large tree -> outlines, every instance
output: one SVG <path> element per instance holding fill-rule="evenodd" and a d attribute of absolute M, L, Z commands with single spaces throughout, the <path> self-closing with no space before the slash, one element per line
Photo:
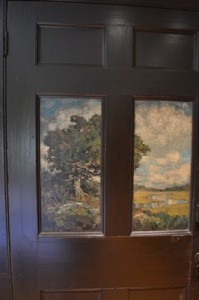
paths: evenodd
<path fill-rule="evenodd" d="M 95 178 L 99 177 L 101 173 L 101 117 L 95 113 L 88 121 L 82 116 L 75 115 L 71 117 L 71 125 L 66 129 L 57 129 L 52 131 L 48 131 L 43 143 L 49 147 L 47 159 L 52 172 L 56 173 L 56 176 L 53 176 L 52 182 L 48 182 L 49 189 L 54 189 L 57 196 L 60 194 L 60 199 L 64 194 L 66 199 L 75 200 L 80 200 L 82 193 L 96 196 L 100 188 L 100 184 L 95 182 Z M 138 168 L 142 156 L 147 154 L 150 150 L 150 149 L 142 140 L 139 136 L 135 135 L 134 146 L 134 169 Z"/>
<path fill-rule="evenodd" d="M 82 187 L 86 192 L 95 193 L 96 191 L 96 186 L 93 179 L 100 176 L 101 166 L 101 117 L 98 115 L 94 115 L 88 120 L 81 116 L 71 116 L 71 124 L 68 129 L 57 129 L 53 131 L 48 131 L 48 133 L 44 140 L 44 144 L 49 147 L 47 158 L 52 172 L 55 170 L 58 172 L 56 177 L 64 184 L 65 188 L 70 195 L 70 199 L 76 199 L 80 197 L 82 192 Z"/>

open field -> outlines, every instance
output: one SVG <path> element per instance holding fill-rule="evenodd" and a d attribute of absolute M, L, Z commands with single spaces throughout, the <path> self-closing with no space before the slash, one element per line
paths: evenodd
<path fill-rule="evenodd" d="M 172 216 L 183 216 L 181 215 L 188 216 L 189 214 L 189 204 L 190 198 L 189 191 L 149 191 L 145 190 L 147 191 L 135 191 L 134 194 L 134 207 L 139 209 L 142 210 L 149 210 L 153 213 L 165 212 L 166 213 Z"/>

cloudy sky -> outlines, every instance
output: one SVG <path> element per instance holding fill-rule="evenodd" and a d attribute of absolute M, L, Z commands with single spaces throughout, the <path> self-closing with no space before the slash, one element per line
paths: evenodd
<path fill-rule="evenodd" d="M 53 131 L 57 128 L 62 129 L 67 129 L 72 124 L 70 120 L 71 120 L 71 116 L 75 115 L 82 116 L 88 121 L 92 116 L 96 114 L 101 115 L 101 99 L 83 98 L 74 98 L 70 97 L 64 98 L 52 98 L 46 97 L 48 98 L 42 97 L 40 103 L 40 139 L 41 143 L 40 145 L 41 165 L 41 169 L 49 171 L 49 164 L 46 159 L 48 151 L 48 146 L 44 145 L 43 141 L 44 141 L 45 136 L 49 130 Z"/>
<path fill-rule="evenodd" d="M 178 186 L 183 185 L 190 182 L 191 143 L 192 129 L 192 103 L 185 102 L 163 101 L 146 101 L 140 100 L 135 102 L 135 133 L 141 137 L 144 143 L 150 147 L 151 152 L 142 158 L 139 168 L 135 170 L 134 179 L 134 184 L 143 185 L 147 187 L 159 188 L 163 189 L 167 187 Z M 46 159 L 48 148 L 43 142 L 45 136 L 48 130 L 65 129 L 71 124 L 70 119 L 71 115 L 80 115 L 88 120 L 95 114 L 101 115 L 101 99 L 77 98 L 51 98 L 42 98 L 40 104 L 40 112 L 41 120 L 40 124 L 41 144 L 40 148 L 41 154 L 41 165 L 42 169 L 49 170 L 49 165 Z"/>
<path fill-rule="evenodd" d="M 145 185 L 143 186 L 163 189 L 167 187 L 180 186 L 190 182 L 191 142 L 192 144 L 192 103 L 185 102 L 163 101 L 144 101 L 140 100 L 135 102 L 135 133 L 141 137 L 144 143 L 150 147 L 151 152 L 142 158 L 139 168 L 135 170 L 134 179 L 134 183 L 140 185 Z"/>

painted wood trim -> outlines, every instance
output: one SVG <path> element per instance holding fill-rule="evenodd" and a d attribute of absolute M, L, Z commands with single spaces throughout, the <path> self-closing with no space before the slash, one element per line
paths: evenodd
<path fill-rule="evenodd" d="M 146 7 L 167 8 L 175 9 L 190 10 L 194 10 L 198 11 L 199 9 L 199 2 L 196 0 L 180 0 L 182 1 L 176 0 L 166 0 L 168 1 L 160 0 L 111 0 L 43 0 L 44 3 L 45 2 L 63 2 L 78 3 L 82 3 L 103 4 L 122 5 L 135 6 Z M 33 0 L 33 2 L 43 2 L 39 0 L 38 0 Z M 20 0 L 25 2 L 28 0 Z M 16 0 L 9 0 L 12 1 L 18 1 Z"/>

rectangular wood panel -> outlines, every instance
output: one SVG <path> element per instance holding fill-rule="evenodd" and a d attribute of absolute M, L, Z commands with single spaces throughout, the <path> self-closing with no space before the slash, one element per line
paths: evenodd
<path fill-rule="evenodd" d="M 131 179 L 131 175 L 129 167 L 132 161 L 131 156 L 131 148 L 132 138 L 131 126 L 132 120 L 131 116 L 132 110 L 132 102 L 130 96 L 110 96 L 106 98 L 105 113 L 106 122 L 105 127 L 105 136 L 111 137 L 107 139 L 105 148 L 107 152 L 105 159 L 106 168 L 105 187 L 105 216 L 106 222 L 105 233 L 107 236 L 116 235 L 130 235 L 130 218 L 131 186 L 129 183 Z M 119 214 L 119 218 L 115 219 L 115 215 Z M 124 148 L 125 150 L 125 156 L 124 153 Z"/>
<path fill-rule="evenodd" d="M 195 36 L 194 32 L 190 32 L 173 30 L 167 30 L 144 29 L 135 30 L 134 41 L 134 66 L 141 67 L 161 67 L 159 68 L 194 70 L 194 40 Z"/>
<path fill-rule="evenodd" d="M 148 290 L 138 290 L 130 291 L 129 294 L 129 300 L 161 300 L 185 300 L 186 293 L 186 289 L 182 288 L 177 288 L 173 289 L 166 289 Z"/>
<path fill-rule="evenodd" d="M 70 26 L 65 26 L 59 25 L 46 25 L 38 26 L 37 35 L 38 44 L 37 47 L 37 58 L 38 64 L 63 65 L 80 65 L 95 66 L 102 67 L 104 64 L 104 53 L 105 49 L 104 42 L 105 32 L 104 27 L 86 26 L 76 26 L 78 25 Z"/>
<path fill-rule="evenodd" d="M 102 294 L 101 290 L 74 290 L 70 291 L 42 291 L 41 294 L 41 300 L 101 300 L 102 298 Z"/>
<path fill-rule="evenodd" d="M 72 283 L 74 288 L 84 288 L 85 286 L 90 288 L 131 287 L 153 287 L 155 288 L 169 286 L 186 286 L 189 269 L 189 259 L 190 251 L 189 246 L 190 240 L 190 236 L 158 236 L 154 237 L 148 236 L 130 238 L 126 237 L 117 237 L 88 239 L 82 238 L 71 238 L 65 239 L 61 238 L 40 238 L 40 248 L 38 253 L 40 269 L 39 274 L 39 280 L 42 288 L 50 286 L 54 289 L 59 289 L 63 288 L 70 289 Z M 55 280 L 59 277 L 59 281 Z"/>

